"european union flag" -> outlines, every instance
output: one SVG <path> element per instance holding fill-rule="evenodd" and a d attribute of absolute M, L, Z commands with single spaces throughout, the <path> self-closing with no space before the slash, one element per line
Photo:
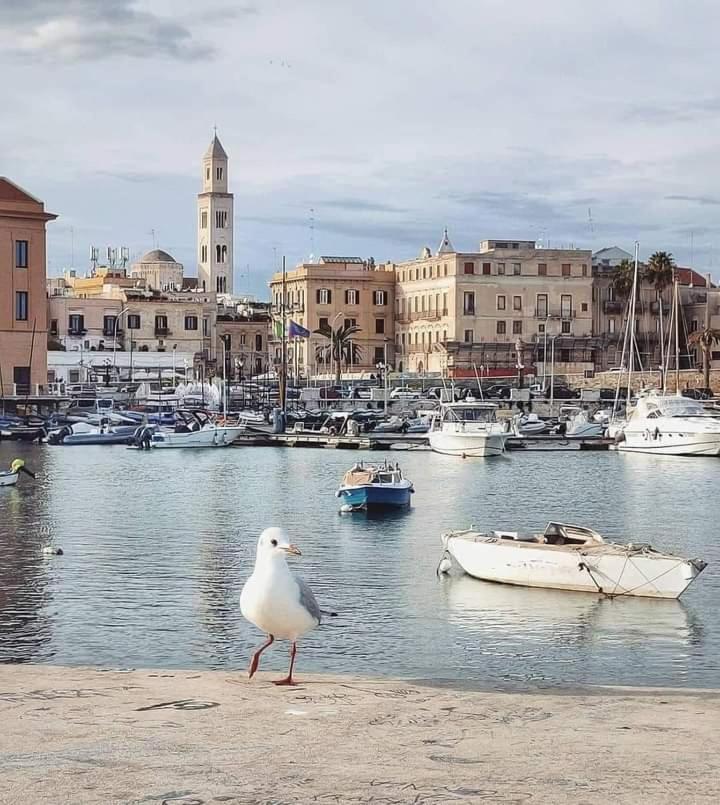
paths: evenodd
<path fill-rule="evenodd" d="M 309 338 L 311 332 L 294 321 L 290 319 L 288 333 L 289 338 Z"/>

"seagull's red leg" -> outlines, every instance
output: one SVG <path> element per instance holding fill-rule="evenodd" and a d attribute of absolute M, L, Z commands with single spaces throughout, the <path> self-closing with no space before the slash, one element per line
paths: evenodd
<path fill-rule="evenodd" d="M 268 640 L 253 654 L 249 668 L 248 674 L 251 679 L 256 672 L 259 664 L 259 660 L 261 653 L 274 642 L 274 635 L 268 635 Z"/>
<path fill-rule="evenodd" d="M 297 648 L 294 640 L 291 649 L 291 655 L 289 672 L 287 677 L 281 680 L 275 681 L 272 683 L 279 686 L 293 686 L 296 684 L 292 677 L 296 653 Z"/>

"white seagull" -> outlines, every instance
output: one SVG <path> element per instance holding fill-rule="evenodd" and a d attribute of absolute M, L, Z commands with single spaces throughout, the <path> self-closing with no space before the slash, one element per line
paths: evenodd
<path fill-rule="evenodd" d="M 240 598 L 240 606 L 243 617 L 268 634 L 268 640 L 253 654 L 249 668 L 249 678 L 253 676 L 258 668 L 260 656 L 277 638 L 292 640 L 289 672 L 287 677 L 273 683 L 277 685 L 294 685 L 293 670 L 297 647 L 297 639 L 320 624 L 322 614 L 336 614 L 322 612 L 310 588 L 304 580 L 291 572 L 286 561 L 287 555 L 301 555 L 300 549 L 290 543 L 282 529 L 273 527 L 265 530 L 259 538 L 254 569 L 242 590 Z"/>

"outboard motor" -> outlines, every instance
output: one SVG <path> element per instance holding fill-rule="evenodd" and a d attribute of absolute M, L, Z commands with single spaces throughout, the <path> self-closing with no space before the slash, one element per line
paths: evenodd
<path fill-rule="evenodd" d="M 47 438 L 47 443 L 55 445 L 62 444 L 65 437 L 73 434 L 72 427 L 65 425 L 58 430 L 54 431 L 49 434 Z"/>
<path fill-rule="evenodd" d="M 134 433 L 134 443 L 141 449 L 150 449 L 151 445 L 151 439 L 153 431 L 152 427 L 148 425 L 141 425 Z"/>

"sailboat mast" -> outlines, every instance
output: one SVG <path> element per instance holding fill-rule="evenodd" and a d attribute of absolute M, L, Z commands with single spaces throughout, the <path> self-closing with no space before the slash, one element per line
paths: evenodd
<path fill-rule="evenodd" d="M 679 327 L 679 287 L 677 279 L 676 277 L 674 280 L 674 302 L 676 314 L 675 315 L 675 368 L 676 390 L 676 394 L 680 394 L 680 372 Z"/>
<path fill-rule="evenodd" d="M 286 259 L 283 255 L 282 262 L 282 295 L 281 304 L 282 334 L 281 349 L 281 369 L 279 381 L 279 394 L 281 410 L 285 412 L 286 402 L 287 362 L 286 314 Z"/>
<path fill-rule="evenodd" d="M 639 263 L 639 242 L 635 240 L 635 258 L 631 300 L 630 309 L 630 352 L 628 368 L 627 402 L 629 403 L 632 393 L 632 372 L 634 364 L 636 349 L 636 335 L 635 331 L 636 313 L 636 306 L 638 287 Z"/>

